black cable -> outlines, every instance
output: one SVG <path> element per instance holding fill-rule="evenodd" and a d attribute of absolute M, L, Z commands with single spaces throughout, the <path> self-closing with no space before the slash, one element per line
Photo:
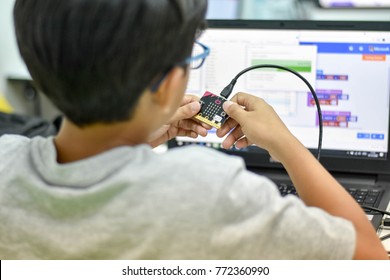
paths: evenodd
<path fill-rule="evenodd" d="M 309 88 L 315 102 L 317 109 L 319 121 L 319 134 L 317 154 L 317 159 L 320 160 L 321 151 L 322 147 L 323 129 L 323 124 L 322 113 L 319 101 L 314 89 L 308 81 L 302 75 L 295 71 L 289 68 L 277 65 L 269 64 L 264 64 L 260 65 L 255 65 L 247 68 L 238 73 L 235 77 L 222 91 L 220 95 L 226 99 L 230 96 L 237 81 L 242 75 L 248 72 L 256 69 L 265 68 L 274 68 L 282 70 L 289 72 L 293 74 L 302 80 Z"/>
<path fill-rule="evenodd" d="M 361 205 L 362 208 L 368 210 L 369 210 L 380 213 L 384 215 L 387 214 L 385 215 L 390 215 L 390 212 L 389 211 L 381 210 L 381 209 L 369 206 Z"/>

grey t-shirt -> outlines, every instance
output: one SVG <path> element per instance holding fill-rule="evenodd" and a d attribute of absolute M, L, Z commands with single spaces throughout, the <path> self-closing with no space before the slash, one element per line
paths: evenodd
<path fill-rule="evenodd" d="M 355 247 L 355 230 L 349 221 L 331 216 L 319 209 L 306 207 L 297 197 L 289 196 L 282 198 L 274 184 L 266 178 L 247 171 L 241 159 L 201 147 L 189 147 L 174 149 L 162 154 L 157 154 L 147 145 L 116 148 L 94 157 L 68 164 L 57 164 L 53 138 L 39 138 L 29 139 L 17 136 L 2 136 L 0 140 L 0 259 L 352 259 Z"/>

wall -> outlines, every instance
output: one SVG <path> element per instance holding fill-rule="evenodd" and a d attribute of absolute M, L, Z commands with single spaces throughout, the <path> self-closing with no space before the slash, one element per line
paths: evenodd
<path fill-rule="evenodd" d="M 0 96 L 5 97 L 14 109 L 15 113 L 28 114 L 33 115 L 35 104 L 24 97 L 24 83 L 20 82 L 15 82 L 9 83 L 7 79 L 10 77 L 19 78 L 28 78 L 29 76 L 27 69 L 19 54 L 14 33 L 12 13 L 15 0 L 0 0 Z"/>
<path fill-rule="evenodd" d="M 208 9 L 207 18 L 212 19 L 234 19 L 240 16 L 240 11 L 241 1 L 239 0 L 209 0 L 208 3 Z"/>
<path fill-rule="evenodd" d="M 40 115 L 46 119 L 51 120 L 56 117 L 59 113 L 49 100 L 40 94 L 36 102 L 32 102 L 31 97 L 26 97 L 25 82 L 21 82 L 17 81 L 9 82 L 7 78 L 22 79 L 29 79 L 30 77 L 26 67 L 19 54 L 15 37 L 14 32 L 12 13 L 15 0 L 0 0 L 0 84 L 0 94 L 8 100 L 16 113 L 31 115 Z"/>
<path fill-rule="evenodd" d="M 0 66 L 0 91 L 4 93 L 7 91 L 7 85 L 6 80 L 8 76 L 28 76 L 26 68 L 18 52 L 14 32 L 12 18 L 12 12 L 14 0 L 1 0 L 0 3 Z"/>
<path fill-rule="evenodd" d="M 242 0 L 242 6 L 241 17 L 245 19 L 294 19 L 298 17 L 296 9 L 296 1 L 294 0 Z"/>

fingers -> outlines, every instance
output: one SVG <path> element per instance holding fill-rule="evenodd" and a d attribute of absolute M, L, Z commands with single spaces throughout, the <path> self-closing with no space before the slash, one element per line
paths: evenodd
<path fill-rule="evenodd" d="M 229 149 L 235 144 L 236 140 L 236 139 L 233 138 L 235 137 L 230 137 L 232 135 L 229 135 L 229 136 L 228 135 L 222 143 L 222 147 L 225 149 Z"/>
<path fill-rule="evenodd" d="M 238 125 L 237 120 L 236 122 L 233 118 L 229 118 L 220 129 L 217 130 L 217 136 L 221 138 L 228 134 L 228 133 Z"/>
<path fill-rule="evenodd" d="M 245 148 L 253 144 L 250 141 L 249 143 L 249 139 L 245 137 L 244 137 L 240 139 L 236 142 L 236 145 L 235 143 L 236 148 L 241 149 Z"/>
<path fill-rule="evenodd" d="M 233 99 L 232 98 L 233 101 L 228 101 L 223 104 L 223 108 L 225 112 L 229 115 L 230 118 L 235 120 L 238 123 L 244 123 L 244 118 L 247 111 L 246 110 L 241 104 L 241 106 L 237 103 L 234 102 L 234 99 L 236 99 L 238 102 L 238 96 L 234 96 L 236 97 Z"/>
<path fill-rule="evenodd" d="M 197 101 L 192 101 L 189 99 L 184 100 L 183 98 L 183 102 L 189 102 L 178 108 L 178 109 L 174 115 L 171 119 L 171 122 L 180 121 L 186 119 L 190 119 L 193 117 L 200 111 L 201 107 L 200 103 Z"/>
<path fill-rule="evenodd" d="M 237 120 L 241 111 L 243 111 L 245 110 L 236 103 L 231 101 L 228 101 L 224 103 L 223 106 L 224 111 L 232 118 Z"/>
<path fill-rule="evenodd" d="M 217 132 L 217 137 L 222 137 L 227 136 L 223 142 L 223 148 L 230 148 L 234 145 L 238 148 L 244 148 L 252 144 L 244 132 L 248 132 L 247 127 L 251 118 L 251 111 L 257 110 L 261 110 L 260 106 L 264 103 L 262 99 L 245 93 L 238 93 L 230 101 L 223 103 L 223 108 L 229 116 L 229 118 L 223 126 Z"/>
<path fill-rule="evenodd" d="M 266 102 L 262 99 L 256 96 L 249 94 L 241 92 L 238 92 L 231 100 L 231 101 L 238 104 L 246 109 L 246 111 L 252 111 L 257 109 L 265 103 Z"/>
<path fill-rule="evenodd" d="M 200 103 L 199 102 L 200 98 L 198 96 L 190 95 L 185 95 L 182 100 L 181 105 L 173 117 L 171 118 L 170 123 L 172 123 L 178 121 L 188 120 L 194 117 L 200 111 L 201 107 Z M 194 125 L 195 123 L 203 127 L 205 129 L 201 129 L 201 127 L 198 127 L 199 131 L 202 136 L 205 134 L 205 130 L 211 130 L 212 128 L 211 126 L 205 123 L 201 122 L 197 120 L 192 120 Z"/>
<path fill-rule="evenodd" d="M 199 135 L 204 137 L 207 136 L 208 132 L 209 129 L 204 127 L 200 124 L 193 120 L 188 120 L 188 119 L 186 120 L 181 120 L 178 125 L 179 129 L 180 130 L 191 131 Z"/>
<path fill-rule="evenodd" d="M 200 135 L 196 133 L 197 132 L 181 129 L 179 129 L 177 133 L 177 136 L 183 136 L 193 138 L 195 139 L 196 138 Z"/>
<path fill-rule="evenodd" d="M 245 109 L 236 103 L 237 102 L 239 101 L 239 94 L 236 94 L 231 100 L 224 103 L 223 106 L 224 111 L 229 115 L 229 118 L 225 123 L 217 132 L 217 136 L 219 137 L 223 137 L 226 135 L 233 129 L 242 121 L 243 115 L 246 112 Z"/>
<path fill-rule="evenodd" d="M 235 127 L 225 139 L 222 144 L 225 149 L 229 149 L 230 148 L 234 145 L 236 145 L 237 148 L 243 148 L 249 145 L 249 143 L 244 134 L 240 126 Z"/>
<path fill-rule="evenodd" d="M 181 105 L 182 106 L 188 104 L 192 102 L 199 102 L 200 98 L 198 96 L 192 95 L 185 95 L 182 100 Z"/>

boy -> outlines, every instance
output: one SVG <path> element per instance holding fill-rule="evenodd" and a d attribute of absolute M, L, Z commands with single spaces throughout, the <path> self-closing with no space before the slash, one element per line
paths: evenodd
<path fill-rule="evenodd" d="M 190 58 L 197 32 L 203 23 L 207 2 L 202 0 L 16 0 L 14 11 L 16 34 L 21 53 L 35 82 L 64 114 L 65 119 L 58 135 L 53 138 L 35 138 L 31 140 L 14 136 L 0 138 L 0 221 L 0 258 L 36 259 L 317 259 L 386 258 L 386 253 L 364 213 L 351 197 L 324 169 L 287 129 L 269 105 L 250 95 L 239 92 L 224 108 L 231 118 L 218 132 L 219 137 L 228 136 L 222 145 L 227 148 L 235 143 L 239 147 L 255 144 L 266 149 L 286 167 L 301 197 L 281 197 L 273 183 L 265 178 L 246 171 L 241 159 L 199 147 L 176 149 L 163 154 L 155 154 L 151 148 L 177 135 L 204 136 L 208 131 L 191 119 L 199 110 L 199 104 L 190 97 L 183 98 L 189 74 L 189 64 L 201 65 L 206 55 Z M 214 168 L 212 174 L 208 173 L 206 166 Z"/>

